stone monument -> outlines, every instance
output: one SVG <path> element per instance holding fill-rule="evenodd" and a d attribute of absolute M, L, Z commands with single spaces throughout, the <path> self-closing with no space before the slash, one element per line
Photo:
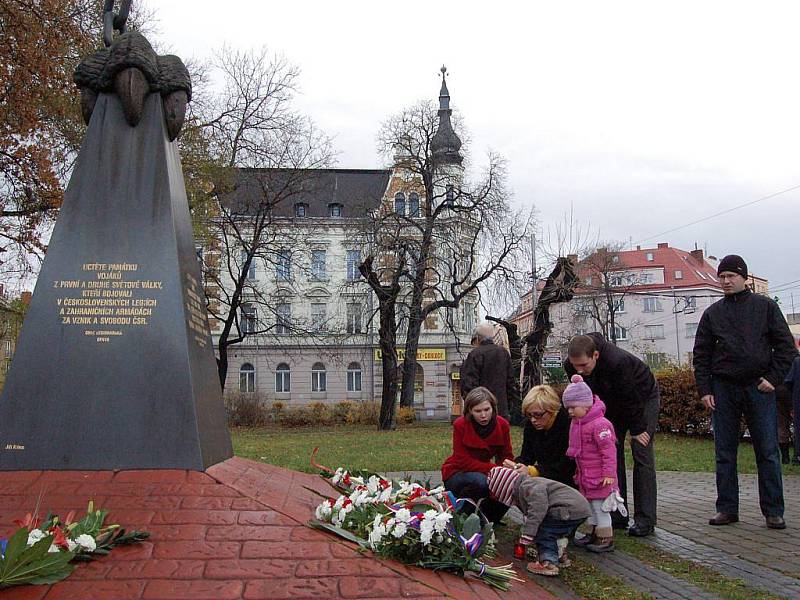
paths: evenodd
<path fill-rule="evenodd" d="M 177 56 L 157 56 L 142 34 L 124 31 L 129 1 L 114 15 L 113 0 L 105 0 L 105 48 L 86 58 L 76 70 L 75 81 L 81 89 L 83 114 L 88 127 L 19 338 L 17 350 L 0 401 L 0 470 L 204 469 L 233 455 L 217 374 L 177 143 L 191 89 L 188 73 Z"/>

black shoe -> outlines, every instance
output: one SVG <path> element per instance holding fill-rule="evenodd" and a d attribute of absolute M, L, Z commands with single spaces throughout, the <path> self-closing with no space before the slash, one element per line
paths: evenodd
<path fill-rule="evenodd" d="M 771 529 L 786 529 L 786 524 L 784 518 L 780 516 L 766 516 L 766 526 Z"/>
<path fill-rule="evenodd" d="M 619 530 L 626 529 L 629 527 L 629 523 L 627 519 L 625 520 L 612 520 L 612 528 L 615 529 Z"/>
<path fill-rule="evenodd" d="M 628 529 L 628 535 L 634 537 L 644 537 L 650 535 L 654 533 L 654 527 L 649 525 L 639 524 L 633 523 L 635 524 Z"/>
<path fill-rule="evenodd" d="M 708 521 L 710 525 L 718 526 L 722 526 L 727 525 L 738 522 L 738 514 L 732 514 L 719 512 Z"/>
<path fill-rule="evenodd" d="M 786 465 L 790 464 L 790 460 L 789 445 L 785 444 L 786 445 L 780 445 L 780 449 L 781 459 L 782 464 Z"/>

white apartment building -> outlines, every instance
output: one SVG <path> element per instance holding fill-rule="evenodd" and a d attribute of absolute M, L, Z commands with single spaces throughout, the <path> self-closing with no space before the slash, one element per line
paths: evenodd
<path fill-rule="evenodd" d="M 390 170 L 340 169 L 315 170 L 312 187 L 275 209 L 272 226 L 277 233 L 276 252 L 267 260 L 256 257 L 246 277 L 263 300 L 245 298 L 240 317 L 244 330 L 268 332 L 246 336 L 242 342 L 229 348 L 229 366 L 225 391 L 257 392 L 269 401 L 281 401 L 287 406 L 317 402 L 333 404 L 344 401 L 380 400 L 382 381 L 375 297 L 357 269 L 364 257 L 361 242 L 365 217 L 382 206 L 410 217 L 419 216 L 421 203 L 418 186 L 398 164 Z M 476 324 L 477 297 L 471 298 L 446 315 L 433 314 L 424 323 L 417 354 L 415 405 L 419 419 L 449 419 L 453 402 L 460 401 L 458 370 L 469 349 L 470 335 Z M 240 170 L 240 195 L 263 193 L 257 178 L 265 176 L 264 170 Z M 397 340 L 401 361 L 406 333 L 401 310 Z M 212 319 L 211 326 L 216 348 L 221 325 Z M 251 199 L 239 197 L 234 200 L 246 207 Z M 454 327 L 445 326 L 445 316 Z M 453 171 L 456 165 L 444 165 Z"/>

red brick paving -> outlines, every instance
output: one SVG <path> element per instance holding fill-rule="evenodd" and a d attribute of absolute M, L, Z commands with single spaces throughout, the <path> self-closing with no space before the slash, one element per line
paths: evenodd
<path fill-rule="evenodd" d="M 498 593 L 481 583 L 378 559 L 333 536 L 305 527 L 320 497 L 307 488 L 328 496 L 333 491 L 318 477 L 234 457 L 201 473 L 181 470 L 78 472 L 74 471 L 0 472 L 0 537 L 7 537 L 15 528 L 11 522 L 32 510 L 41 494 L 41 510 L 65 514 L 70 510 L 84 511 L 90 499 L 110 512 L 109 520 L 130 529 L 148 530 L 152 537 L 144 543 L 116 549 L 108 556 L 87 564 L 80 564 L 69 580 L 50 586 L 26 586 L 2 591 L 2 600 L 219 600 L 301 598 L 368 598 L 549 599 L 554 597 L 530 581 L 516 582 L 509 593 Z"/>

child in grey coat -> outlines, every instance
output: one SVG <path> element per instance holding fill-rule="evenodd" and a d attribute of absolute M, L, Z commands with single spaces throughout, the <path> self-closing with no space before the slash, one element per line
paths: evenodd
<path fill-rule="evenodd" d="M 588 501 L 576 490 L 559 482 L 540 477 L 533 477 L 506 467 L 493 467 L 488 474 L 488 484 L 491 498 L 508 506 L 517 506 L 523 514 L 523 523 L 519 543 L 526 547 L 535 542 L 538 553 L 538 562 L 531 562 L 527 567 L 529 571 L 540 575 L 555 576 L 559 574 L 559 539 L 571 537 L 577 528 L 592 514 Z"/>

